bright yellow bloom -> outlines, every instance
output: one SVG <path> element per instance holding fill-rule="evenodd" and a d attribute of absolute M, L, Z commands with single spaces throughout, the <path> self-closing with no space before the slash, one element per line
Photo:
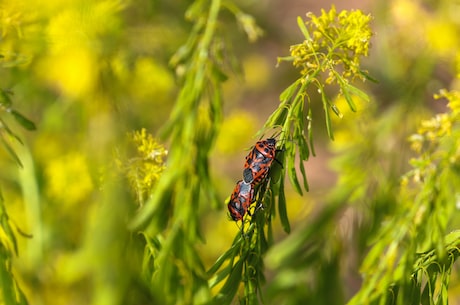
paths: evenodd
<path fill-rule="evenodd" d="M 46 192 L 50 198 L 65 205 L 72 205 L 78 203 L 88 197 L 94 186 L 90 175 L 86 157 L 82 154 L 78 152 L 73 152 L 68 154 L 51 159 L 45 168 L 46 186 Z"/>

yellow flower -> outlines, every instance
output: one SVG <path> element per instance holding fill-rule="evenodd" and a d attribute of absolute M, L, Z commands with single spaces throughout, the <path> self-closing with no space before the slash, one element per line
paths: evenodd
<path fill-rule="evenodd" d="M 62 156 L 53 158 L 52 158 L 45 168 L 46 186 L 46 193 L 50 198 L 63 204 L 64 205 L 73 205 L 87 198 L 90 193 L 93 189 L 93 183 L 89 171 L 87 161 L 84 155 L 78 152 L 73 152 Z"/>
<path fill-rule="evenodd" d="M 294 67 L 302 67 L 301 75 L 306 75 L 315 74 L 319 71 L 312 67 L 320 66 L 322 71 L 335 71 L 337 66 L 342 66 L 343 70 L 342 77 L 346 79 L 356 77 L 363 78 L 360 71 L 360 57 L 368 55 L 370 40 L 372 34 L 369 24 L 372 16 L 363 14 L 361 10 L 342 11 L 337 15 L 334 5 L 329 12 L 322 10 L 321 16 L 316 16 L 312 13 L 306 14 L 309 19 L 305 24 L 308 30 L 312 35 L 312 41 L 308 39 L 301 44 L 295 45 L 291 47 L 291 55 Z M 327 81 L 331 83 L 337 80 L 335 76 L 330 76 Z"/>
<path fill-rule="evenodd" d="M 442 56 L 454 57 L 456 53 L 460 46 L 460 42 L 457 31 L 457 25 L 448 22 L 442 21 L 439 21 L 428 23 L 427 30 L 427 39 L 429 44 L 434 51 L 438 53 Z"/>
<path fill-rule="evenodd" d="M 117 160 L 120 167 L 126 176 L 134 193 L 135 193 L 139 204 L 142 205 L 150 193 L 151 189 L 160 177 L 165 167 L 164 163 L 167 151 L 163 146 L 154 139 L 152 135 L 147 133 L 146 129 L 143 128 L 139 131 L 132 132 L 129 136 L 136 148 L 137 152 L 126 161 L 122 160 Z"/>
<path fill-rule="evenodd" d="M 227 117 L 224 121 L 222 125 L 221 130 L 217 139 L 216 147 L 219 153 L 227 154 L 231 154 L 241 151 L 242 146 L 246 145 L 245 142 L 249 140 L 256 130 L 257 122 L 256 118 L 250 113 L 245 111 L 240 110 L 233 113 Z M 236 125 L 239 128 L 235 128 Z"/>
<path fill-rule="evenodd" d="M 118 1 L 107 0 L 94 2 L 80 1 L 75 1 L 61 10 L 57 10 L 51 18 L 46 30 L 49 52 L 45 58 L 38 64 L 36 72 L 38 76 L 48 83 L 59 90 L 65 95 L 72 97 L 83 97 L 93 92 L 98 84 L 100 58 L 108 53 L 106 40 L 112 39 L 113 34 L 119 30 L 119 20 L 117 13 L 122 7 Z"/>
<path fill-rule="evenodd" d="M 62 92 L 64 95 L 75 98 L 84 96 L 90 93 L 95 87 L 97 83 L 97 59 L 94 54 L 83 48 L 71 48 L 61 51 L 57 54 L 42 61 L 38 67 L 36 72 L 51 86 Z"/>

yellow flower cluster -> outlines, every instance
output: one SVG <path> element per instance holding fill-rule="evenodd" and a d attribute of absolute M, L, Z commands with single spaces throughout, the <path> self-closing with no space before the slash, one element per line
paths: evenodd
<path fill-rule="evenodd" d="M 404 176 L 401 182 L 402 185 L 407 185 L 410 177 L 415 182 L 423 181 L 426 176 L 437 168 L 444 168 L 458 165 L 460 161 L 460 91 L 450 91 L 442 90 L 439 95 L 435 95 L 436 98 L 445 98 L 449 101 L 448 106 L 450 111 L 437 115 L 432 118 L 422 122 L 416 134 L 409 137 L 411 147 L 419 156 L 411 160 L 414 169 Z"/>
<path fill-rule="evenodd" d="M 439 98 L 447 98 L 449 101 L 448 106 L 452 112 L 439 114 L 430 119 L 422 121 L 422 122 L 416 134 L 412 135 L 409 139 L 411 143 L 411 147 L 416 153 L 421 153 L 435 149 L 443 138 L 451 133 L 453 125 L 460 119 L 460 92 L 456 91 L 451 91 L 449 92 L 444 90 L 434 97 Z"/>
<path fill-rule="evenodd" d="M 47 181 L 46 192 L 49 197 L 65 205 L 73 206 L 73 204 L 77 204 L 86 199 L 94 188 L 93 182 L 90 175 L 88 161 L 82 153 L 78 152 L 71 153 L 56 157 L 49 161 L 45 169 L 46 181 Z"/>
<path fill-rule="evenodd" d="M 136 131 L 128 135 L 136 147 L 137 155 L 129 159 L 126 163 L 121 165 L 129 181 L 132 188 L 136 194 L 139 202 L 142 205 L 145 200 L 148 196 L 154 184 L 160 177 L 165 167 L 164 162 L 168 151 L 154 139 L 152 135 L 147 133 L 144 128 L 139 131 Z"/>
<path fill-rule="evenodd" d="M 371 19 L 371 15 L 365 15 L 361 10 L 342 11 L 338 14 L 333 6 L 329 12 L 322 10 L 321 16 L 316 16 L 312 13 L 308 13 L 307 17 L 311 19 L 306 22 L 307 39 L 302 44 L 298 44 L 291 47 L 291 54 L 294 66 L 302 68 L 302 74 L 307 75 L 316 74 L 320 71 L 329 71 L 329 78 L 325 81 L 332 84 L 336 79 L 336 74 L 331 71 L 340 70 L 336 67 L 342 66 L 342 78 L 350 78 L 357 77 L 365 79 L 359 69 L 361 56 L 367 56 L 370 44 L 370 40 L 372 33 L 369 24 Z"/>

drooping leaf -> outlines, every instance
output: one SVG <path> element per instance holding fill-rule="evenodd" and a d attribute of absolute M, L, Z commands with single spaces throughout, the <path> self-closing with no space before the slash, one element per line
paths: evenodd
<path fill-rule="evenodd" d="M 23 144 L 23 143 L 19 136 L 14 133 L 9 127 L 6 123 L 5 121 L 0 118 L 0 130 L 2 129 L 7 132 L 8 136 L 9 135 L 21 144 Z"/>
<path fill-rule="evenodd" d="M 232 269 L 232 265 L 230 264 L 215 274 L 209 281 L 209 287 L 212 288 L 219 284 L 221 282 L 228 277 Z"/>
<path fill-rule="evenodd" d="M 207 272 L 210 275 L 215 274 L 213 273 L 217 272 L 226 260 L 231 259 L 229 258 L 235 257 L 238 251 L 241 246 L 241 239 L 240 237 L 239 241 L 232 245 L 232 247 L 219 257 L 214 264 Z"/>
<path fill-rule="evenodd" d="M 1 289 L 1 298 L 5 304 L 17 304 L 15 296 L 15 289 L 11 272 L 7 269 L 9 257 L 7 255 L 4 251 L 0 251 L 0 279 L 2 284 Z"/>
<path fill-rule="evenodd" d="M 320 90 L 324 113 L 325 114 L 325 118 L 327 133 L 330 139 L 333 140 L 334 140 L 333 132 L 332 129 L 332 125 L 330 116 L 329 111 L 330 106 L 329 108 L 330 103 L 329 99 L 322 88 Z"/>
<path fill-rule="evenodd" d="M 287 161 L 288 159 L 288 176 L 292 184 L 297 192 L 301 195 L 303 194 L 302 190 L 299 183 L 296 171 L 295 164 L 294 155 L 290 155 L 292 156 L 288 156 Z"/>
<path fill-rule="evenodd" d="M 281 93 L 279 98 L 281 102 L 284 102 L 290 100 L 294 95 L 297 90 L 299 85 L 301 81 L 302 80 L 298 79 L 288 87 Z"/>
<path fill-rule="evenodd" d="M 299 27 L 299 28 L 306 39 L 311 40 L 311 37 L 305 25 L 305 23 L 299 15 L 297 18 L 297 23 Z"/>
<path fill-rule="evenodd" d="M 244 259 L 240 258 L 233 267 L 227 280 L 222 288 L 219 293 L 213 301 L 212 304 L 219 304 L 226 305 L 231 303 L 237 292 L 241 281 L 242 281 L 243 271 Z"/>
<path fill-rule="evenodd" d="M 1 140 L 3 145 L 5 149 L 8 153 L 21 168 L 23 167 L 23 165 L 19 158 L 15 152 L 6 140 L 2 137 L 1 136 Z"/>
<path fill-rule="evenodd" d="M 353 112 L 355 112 L 357 111 L 356 106 L 348 90 L 348 87 L 344 86 L 346 87 L 342 87 L 342 92 L 350 108 Z"/>
<path fill-rule="evenodd" d="M 17 122 L 23 127 L 28 130 L 36 130 L 36 126 L 35 123 L 28 119 L 16 110 L 12 110 L 11 113 Z"/>
<path fill-rule="evenodd" d="M 303 181 L 303 185 L 305 190 L 308 192 L 309 190 L 308 182 L 307 177 L 305 170 L 305 166 L 302 159 L 299 159 L 299 167 L 302 175 Z"/>
<path fill-rule="evenodd" d="M 362 76 L 366 79 L 370 81 L 375 83 L 379 83 L 379 81 L 371 76 L 370 76 L 368 72 L 363 70 L 361 70 L 360 69 L 359 74 Z"/>
<path fill-rule="evenodd" d="M 1 108 L 0 109 L 2 108 L 7 110 L 10 109 L 11 105 L 12 105 L 12 101 L 9 93 L 6 91 L 2 89 L 0 89 L 0 104 Z"/>
<path fill-rule="evenodd" d="M 15 237 L 14 233 L 11 228 L 9 220 L 9 217 L 4 214 L 1 218 L 1 228 L 9 241 L 13 247 L 14 254 L 17 255 L 18 255 L 18 248 L 16 236 Z"/>
<path fill-rule="evenodd" d="M 347 90 L 349 90 L 352 94 L 357 96 L 363 100 L 367 102 L 371 101 L 370 100 L 369 96 L 366 93 L 359 89 L 351 85 L 347 85 Z"/>
<path fill-rule="evenodd" d="M 278 209 L 279 213 L 280 221 L 282 225 L 283 229 L 286 233 L 290 233 L 290 225 L 289 220 L 287 214 L 286 199 L 284 191 L 284 187 L 279 188 L 278 205 Z M 282 182 L 282 184 L 284 184 L 283 182 L 284 178 L 281 178 Z"/>
<path fill-rule="evenodd" d="M 314 147 L 312 124 L 312 120 L 310 119 L 312 114 L 311 111 L 312 111 L 310 107 L 308 111 L 308 116 L 307 118 L 308 122 L 307 126 L 308 134 L 308 141 L 310 149 L 310 150 L 313 156 L 317 156 L 316 155 Z"/>

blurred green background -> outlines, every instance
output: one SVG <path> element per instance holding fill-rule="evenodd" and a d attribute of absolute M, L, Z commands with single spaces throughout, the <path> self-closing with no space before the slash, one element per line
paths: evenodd
<path fill-rule="evenodd" d="M 183 18 L 190 1 L 49 0 L 45 1 L 7 0 L 0 3 L 0 20 L 1 88 L 12 92 L 13 107 L 37 124 L 37 131 L 26 131 L 6 117 L 25 145 L 12 144 L 24 166 L 20 169 L 6 151 L 0 149 L 0 186 L 9 216 L 21 231 L 34 236 L 30 239 L 18 234 L 19 256 L 14 258 L 14 275 L 31 304 L 151 304 L 146 287 L 140 280 L 143 245 L 139 237 L 127 230 L 127 225 L 139 206 L 128 184 L 123 190 L 115 186 L 123 173 L 116 165 L 118 160 L 126 160 L 125 152 L 134 149 L 127 134 L 144 128 L 154 136 L 168 117 L 179 87 L 168 61 L 188 37 L 192 25 Z M 347 112 L 347 106 L 340 107 L 345 117 L 334 121 L 335 141 L 329 142 L 322 119 L 313 120 L 316 155 L 306 164 L 310 192 L 301 197 L 287 184 L 288 213 L 293 229 L 315 218 L 343 168 L 331 166 L 331 158 L 348 152 L 349 146 L 363 130 L 378 130 L 376 139 L 362 138 L 362 147 L 372 146 L 394 184 L 408 168 L 409 157 L 407 137 L 414 132 L 419 121 L 445 109 L 444 101 L 434 101 L 432 97 L 440 88 L 459 88 L 456 71 L 460 71 L 460 5 L 457 1 L 379 0 L 375 1 L 341 1 L 335 4 L 337 9 L 360 9 L 374 17 L 372 25 L 374 33 L 370 55 L 364 66 L 379 83 L 360 84 L 361 89 L 372 95 L 371 103 L 362 105 L 357 113 Z M 211 159 L 211 174 L 222 202 L 221 210 L 209 209 L 203 213 L 202 226 L 206 243 L 198 245 L 207 268 L 229 247 L 238 227 L 228 219 L 225 202 L 241 174 L 240 169 L 248 148 L 257 140 L 254 136 L 277 105 L 279 93 L 296 78 L 296 71 L 287 64 L 276 65 L 277 57 L 289 55 L 289 46 L 301 40 L 295 17 L 330 8 L 331 3 L 312 1 L 242 1 L 235 1 L 245 13 L 252 14 L 265 35 L 251 44 L 229 14 L 222 13 L 221 22 L 229 36 L 223 38 L 240 65 L 224 84 L 224 119 Z M 350 240 L 349 249 L 343 249 L 343 285 L 346 299 L 350 298 L 360 285 L 359 260 L 353 248 L 361 243 L 353 233 L 358 223 L 370 221 L 364 204 L 347 207 L 336 218 L 336 227 L 331 229 L 331 235 L 338 233 Z M 363 116 L 369 112 L 385 115 L 385 121 L 356 127 L 356 123 L 369 124 Z M 351 158 L 350 166 L 366 171 L 366 160 Z M 459 300 L 460 287 L 457 282 L 451 289 L 454 303 Z M 276 240 L 287 238 L 275 218 Z M 318 101 L 317 115 L 321 116 L 322 106 Z"/>

